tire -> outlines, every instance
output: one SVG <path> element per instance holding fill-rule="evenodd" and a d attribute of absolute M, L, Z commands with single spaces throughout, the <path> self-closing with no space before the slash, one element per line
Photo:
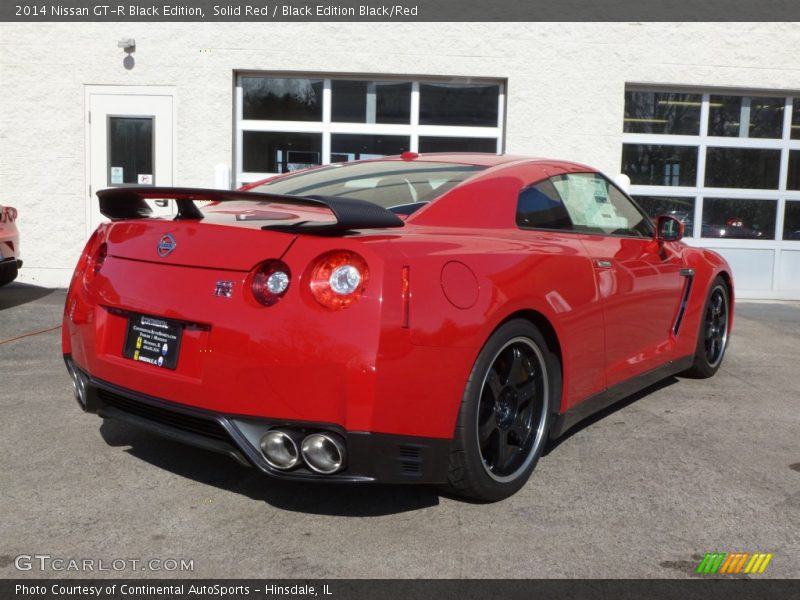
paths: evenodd
<path fill-rule="evenodd" d="M 547 440 L 553 414 L 559 407 L 561 388 L 561 364 L 537 328 L 527 320 L 515 319 L 500 326 L 487 341 L 477 358 L 466 385 L 456 426 L 450 457 L 447 490 L 455 495 L 483 502 L 493 502 L 509 497 L 524 486 L 541 455 Z"/>
<path fill-rule="evenodd" d="M 13 281 L 17 278 L 18 274 L 18 267 L 15 261 L 6 265 L 0 267 L 0 286 L 3 286 Z"/>
<path fill-rule="evenodd" d="M 721 365 L 728 345 L 730 314 L 730 293 L 725 280 L 721 277 L 717 277 L 712 283 L 705 302 L 701 319 L 693 365 L 682 375 L 694 378 L 708 378 L 714 375 Z"/>

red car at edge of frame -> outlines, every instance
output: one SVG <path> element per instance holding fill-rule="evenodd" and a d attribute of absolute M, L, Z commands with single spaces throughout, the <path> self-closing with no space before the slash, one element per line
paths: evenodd
<path fill-rule="evenodd" d="M 19 269 L 22 267 L 22 261 L 19 257 L 19 232 L 16 223 L 18 214 L 16 209 L 12 207 L 0 205 L 0 286 L 10 283 L 17 278 Z"/>
<path fill-rule="evenodd" d="M 555 439 L 588 415 L 671 375 L 711 377 L 722 363 L 733 321 L 733 285 L 730 266 L 717 253 L 681 243 L 683 224 L 667 215 L 652 222 L 631 199 L 597 170 L 574 163 L 506 155 L 405 153 L 401 156 L 313 168 L 250 184 L 238 191 L 187 188 L 121 187 L 98 191 L 101 212 L 111 220 L 95 230 L 79 259 L 66 299 L 62 350 L 83 410 L 148 429 L 186 443 L 222 453 L 272 476 L 302 480 L 438 484 L 466 498 L 495 502 L 517 492 L 529 478 L 549 436 Z M 166 199 L 176 202 L 175 218 L 153 218 L 147 200 Z"/>

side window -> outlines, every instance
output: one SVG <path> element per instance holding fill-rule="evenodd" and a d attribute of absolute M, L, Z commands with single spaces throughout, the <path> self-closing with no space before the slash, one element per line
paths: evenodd
<path fill-rule="evenodd" d="M 651 225 L 647 219 L 627 197 L 603 177 L 593 173 L 570 173 L 552 178 L 554 185 L 564 202 L 567 211 L 577 231 L 607 235 L 624 235 L 646 237 L 652 236 Z"/>
<path fill-rule="evenodd" d="M 516 222 L 519 227 L 526 228 L 555 229 L 572 229 L 572 222 L 561 198 L 550 180 L 545 180 L 535 185 L 525 188 L 519 194 L 517 207 Z"/>

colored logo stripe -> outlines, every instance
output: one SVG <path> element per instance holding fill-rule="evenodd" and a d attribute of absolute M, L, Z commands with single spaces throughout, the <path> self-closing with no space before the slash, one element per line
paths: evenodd
<path fill-rule="evenodd" d="M 730 554 L 718 552 L 719 553 L 706 553 L 704 557 L 697 568 L 696 573 L 701 574 L 736 574 L 741 573 L 743 568 L 746 574 L 762 574 L 773 557 L 773 553 L 757 553 L 753 554 L 745 553 L 730 553 Z"/>
<path fill-rule="evenodd" d="M 744 571 L 746 573 L 763 573 L 774 554 L 759 553 L 761 554 L 754 554 Z"/>
<path fill-rule="evenodd" d="M 706 553 L 705 556 L 698 567 L 696 573 L 711 574 L 716 573 L 723 561 L 726 555 L 725 553 Z"/>

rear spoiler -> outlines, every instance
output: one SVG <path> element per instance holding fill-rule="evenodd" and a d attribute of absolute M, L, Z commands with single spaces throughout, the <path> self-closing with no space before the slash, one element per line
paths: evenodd
<path fill-rule="evenodd" d="M 97 191 L 101 214 L 114 221 L 119 220 L 148 218 L 153 212 L 144 200 L 149 199 L 176 200 L 177 204 L 176 220 L 201 220 L 205 217 L 193 201 L 198 200 L 219 202 L 236 201 L 254 201 L 276 202 L 329 208 L 336 219 L 336 223 L 315 223 L 306 221 L 290 225 L 280 224 L 265 226 L 261 228 L 289 232 L 301 231 L 305 233 L 340 233 L 348 230 L 359 229 L 402 227 L 405 223 L 396 214 L 378 205 L 358 199 L 315 195 L 307 196 L 298 196 L 212 189 L 168 187 L 119 187 Z"/>

